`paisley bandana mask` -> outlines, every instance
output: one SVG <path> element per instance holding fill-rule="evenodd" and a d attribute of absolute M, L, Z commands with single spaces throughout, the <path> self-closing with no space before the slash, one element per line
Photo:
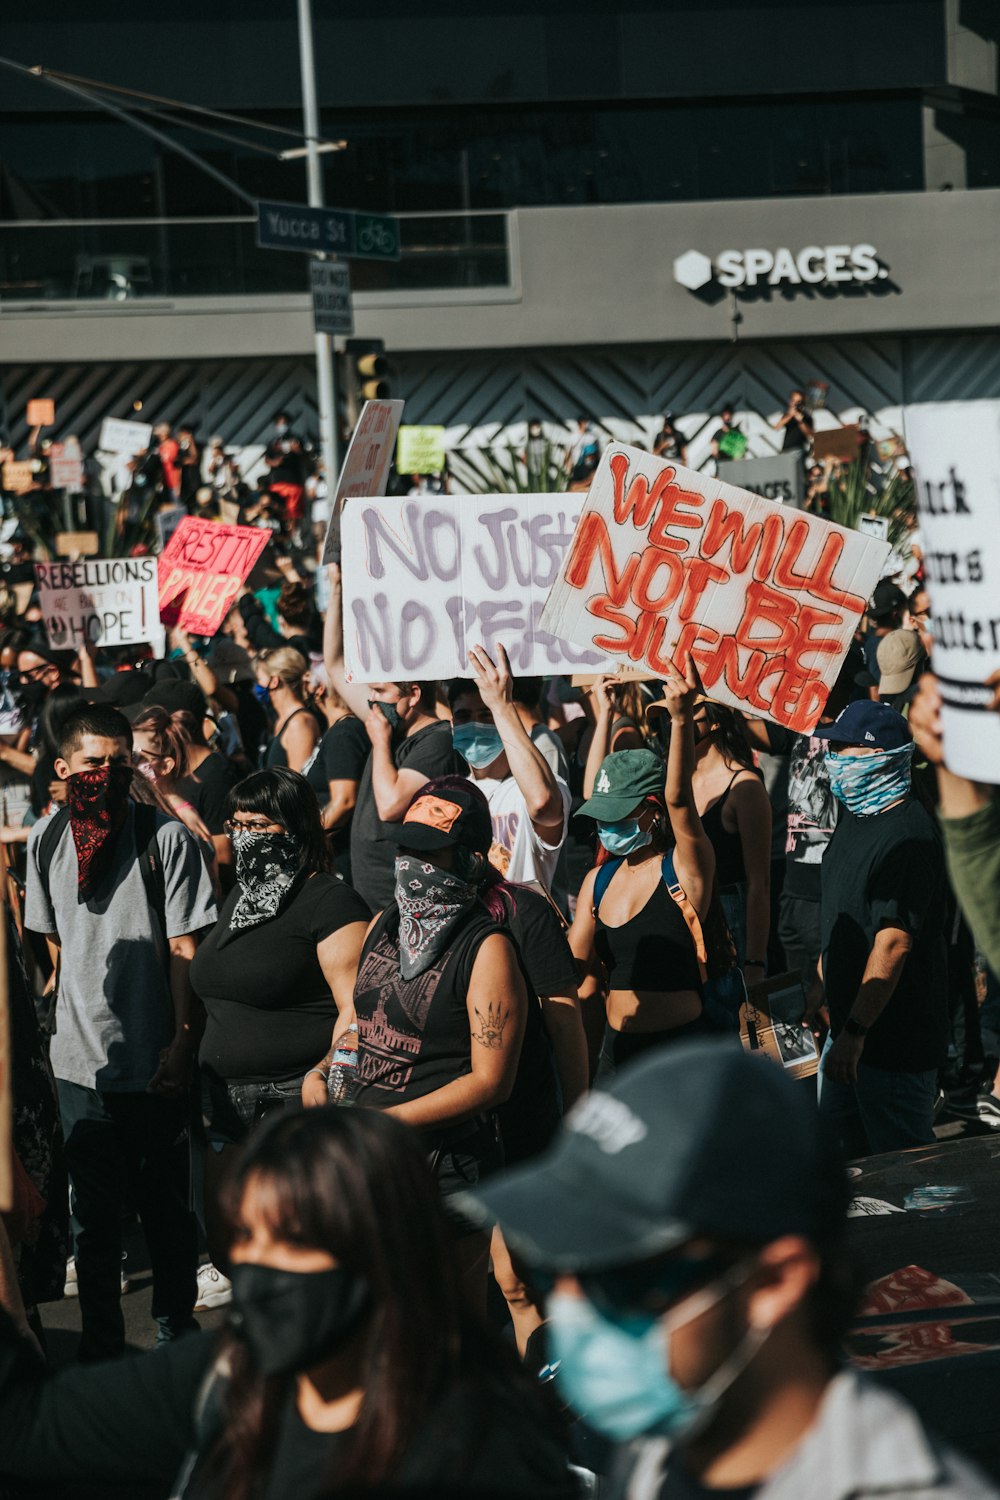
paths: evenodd
<path fill-rule="evenodd" d="M 78 859 L 78 900 L 84 903 L 98 891 L 111 867 L 117 836 L 127 818 L 132 767 L 125 765 L 111 764 L 70 775 L 66 781 L 70 827 Z"/>
<path fill-rule="evenodd" d="M 297 841 L 287 833 L 276 834 L 234 830 L 231 837 L 234 854 L 236 879 L 240 892 L 229 920 L 230 931 L 234 933 L 259 924 L 276 916 L 295 883 L 300 872 L 301 856 Z"/>
<path fill-rule="evenodd" d="M 401 975 L 405 979 L 412 979 L 427 970 L 446 947 L 455 927 L 477 898 L 477 885 L 414 855 L 398 855 L 395 862 L 395 897 L 400 916 L 399 942 Z"/>

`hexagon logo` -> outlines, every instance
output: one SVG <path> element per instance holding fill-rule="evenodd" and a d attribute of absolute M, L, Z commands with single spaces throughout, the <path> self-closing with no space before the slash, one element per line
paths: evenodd
<path fill-rule="evenodd" d="M 674 279 L 685 288 L 694 291 L 705 285 L 711 280 L 713 273 L 712 261 L 707 256 L 696 250 L 689 250 L 675 259 L 673 263 Z"/>

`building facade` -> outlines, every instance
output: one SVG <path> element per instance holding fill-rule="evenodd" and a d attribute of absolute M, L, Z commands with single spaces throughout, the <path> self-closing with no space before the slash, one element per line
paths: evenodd
<path fill-rule="evenodd" d="M 454 446 L 518 440 L 528 417 L 541 417 L 554 435 L 584 414 L 614 436 L 648 443 L 668 409 L 690 441 L 689 462 L 704 462 L 721 404 L 732 402 L 758 455 L 778 446 L 772 422 L 793 387 L 826 386 L 826 423 L 868 415 L 876 437 L 899 431 L 906 402 L 995 395 L 1000 384 L 1000 10 L 977 0 L 880 0 L 867 4 L 672 4 L 615 11 L 548 0 L 534 17 L 436 0 L 421 8 L 398 1 L 374 15 L 349 1 L 314 0 L 324 138 L 344 145 L 323 158 L 328 203 L 401 215 L 400 262 L 352 261 L 357 334 L 385 340 L 409 421 L 444 424 Z M 250 450 L 263 441 L 275 406 L 289 406 L 307 428 L 317 426 L 306 256 L 257 248 L 249 204 L 136 128 L 153 122 L 254 197 L 303 201 L 303 164 L 276 158 L 292 140 L 258 128 L 297 129 L 298 63 L 294 17 L 252 1 L 214 6 L 210 20 L 189 1 L 69 23 L 70 0 L 56 0 L 43 22 L 12 23 L 5 44 L 12 57 L 132 92 L 100 95 L 132 116 L 124 121 L 60 86 L 14 75 L 0 105 L 0 368 L 7 434 L 22 443 L 27 398 L 54 396 L 58 430 L 92 444 L 104 415 L 182 419 Z M 166 99 L 238 113 L 246 125 L 189 116 Z"/>

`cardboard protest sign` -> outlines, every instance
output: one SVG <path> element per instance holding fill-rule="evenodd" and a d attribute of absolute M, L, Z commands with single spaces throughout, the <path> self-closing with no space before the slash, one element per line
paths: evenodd
<path fill-rule="evenodd" d="M 50 644 L 55 648 L 76 649 L 87 641 L 99 646 L 117 646 L 157 640 L 162 632 L 159 615 L 156 558 L 150 557 L 96 559 L 80 562 L 35 563 L 40 605 Z"/>
<path fill-rule="evenodd" d="M 889 546 L 819 518 L 785 507 L 626 446 L 614 444 L 605 449 L 564 565 L 541 615 L 540 628 L 558 638 L 644 667 L 660 678 L 667 674 L 669 657 L 682 667 L 693 657 L 709 697 L 804 733 L 814 727 L 878 577 Z"/>
<path fill-rule="evenodd" d="M 18 461 L 8 460 L 3 463 L 2 470 L 2 481 L 4 490 L 11 493 L 23 493 L 29 490 L 35 482 L 36 476 L 34 460 L 26 460 Z"/>
<path fill-rule="evenodd" d="M 888 540 L 889 524 L 889 518 L 872 513 L 864 513 L 859 516 L 857 529 L 861 534 L 875 537 L 881 540 Z"/>
<path fill-rule="evenodd" d="M 803 498 L 804 468 L 800 452 L 774 454 L 767 458 L 719 461 L 717 466 L 718 476 L 723 481 L 771 500 L 799 506 Z"/>
<path fill-rule="evenodd" d="M 907 448 L 914 465 L 926 584 L 931 598 L 934 643 L 933 660 L 943 699 L 942 720 L 946 764 L 954 773 L 979 781 L 1000 783 L 1000 717 L 991 711 L 992 691 L 984 686 L 985 679 L 1000 667 L 1000 400 L 918 404 L 904 409 Z"/>
<path fill-rule="evenodd" d="M 26 414 L 26 421 L 29 428 L 53 425 L 55 420 L 54 400 L 43 398 L 28 400 Z"/>
<path fill-rule="evenodd" d="M 322 559 L 323 567 L 340 560 L 341 513 L 345 500 L 352 497 L 370 497 L 384 494 L 389 467 L 391 462 L 404 404 L 401 400 L 366 402 L 356 427 L 341 469 L 326 534 Z"/>
<path fill-rule="evenodd" d="M 188 513 L 183 506 L 176 505 L 162 508 L 153 516 L 161 551 L 166 547 L 177 528 Z"/>
<path fill-rule="evenodd" d="M 440 474 L 445 465 L 445 428 L 441 426 L 401 426 L 398 433 L 396 467 L 399 474 Z"/>
<path fill-rule="evenodd" d="M 858 423 L 814 432 L 812 447 L 813 460 L 818 463 L 828 459 L 850 463 L 858 457 L 860 449 L 861 433 Z"/>
<path fill-rule="evenodd" d="M 345 509 L 343 519 L 343 571 L 345 666 L 351 680 L 435 679 L 469 675 L 468 650 L 480 643 L 493 655 L 497 640 L 504 642 L 516 675 L 570 675 L 576 671 L 614 671 L 616 664 L 594 648 L 577 649 L 539 626 L 546 594 L 558 576 L 576 522 L 580 499 L 559 494 L 506 495 L 354 500 Z"/>
<path fill-rule="evenodd" d="M 50 482 L 53 488 L 79 491 L 83 489 L 84 481 L 83 455 L 78 441 L 73 437 L 62 443 L 53 443 L 49 451 L 49 472 Z"/>
<path fill-rule="evenodd" d="M 62 557 L 71 557 L 96 556 L 100 549 L 99 539 L 96 531 L 68 531 L 56 533 L 55 540 L 57 551 Z"/>
<path fill-rule="evenodd" d="M 159 558 L 159 609 L 165 623 L 179 623 L 182 628 L 195 634 L 213 635 L 222 624 L 242 586 L 270 539 L 269 531 L 250 527 L 226 525 L 187 515 L 180 523 Z"/>
<path fill-rule="evenodd" d="M 111 418 L 105 418 L 102 424 L 98 446 L 103 451 L 131 456 L 144 452 L 149 448 L 152 437 L 152 425 Z"/>

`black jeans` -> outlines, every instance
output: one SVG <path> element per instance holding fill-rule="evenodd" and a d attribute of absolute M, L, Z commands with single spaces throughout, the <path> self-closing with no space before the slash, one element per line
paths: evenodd
<path fill-rule="evenodd" d="M 115 1357 L 125 1348 L 124 1323 L 120 1302 L 122 1218 L 129 1190 L 138 1210 L 148 1247 L 153 1278 L 152 1315 L 168 1330 L 190 1325 L 197 1292 L 197 1236 L 195 1218 L 189 1207 L 190 1160 L 187 1100 L 165 1100 L 143 1093 L 100 1092 L 58 1079 L 58 1090 L 67 1162 L 73 1193 L 73 1222 L 82 1331 L 80 1359 Z"/>

